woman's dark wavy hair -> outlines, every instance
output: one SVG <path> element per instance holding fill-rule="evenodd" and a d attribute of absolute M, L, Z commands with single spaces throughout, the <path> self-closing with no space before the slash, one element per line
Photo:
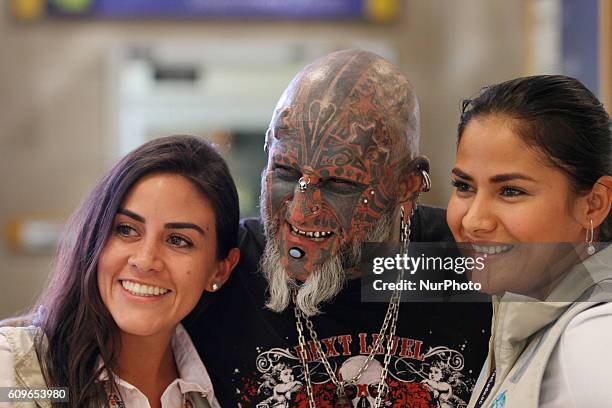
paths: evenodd
<path fill-rule="evenodd" d="M 239 207 L 237 191 L 225 161 L 209 143 L 203 139 L 191 136 L 173 136 L 154 140 L 139 147 L 120 160 L 98 184 L 71 217 L 67 223 L 64 236 L 60 245 L 54 275 L 48 288 L 39 303 L 45 311 L 39 314 L 36 324 L 41 328 L 48 341 L 48 345 L 43 344 L 42 336 L 36 342 L 39 358 L 48 386 L 68 387 L 70 398 L 69 407 L 102 406 L 107 404 L 100 397 L 102 391 L 96 381 L 103 371 L 112 379 L 111 371 L 114 367 L 119 345 L 119 330 L 101 298 L 97 282 L 97 267 L 101 252 L 111 231 L 115 215 L 125 195 L 140 178 L 153 173 L 169 173 L 181 175 L 191 181 L 211 204 L 215 215 L 217 239 L 217 259 L 224 259 L 228 254 L 229 250 L 237 246 Z M 97 366 L 99 357 L 104 366 Z"/>
<path fill-rule="evenodd" d="M 564 173 L 568 178 L 573 191 L 577 194 L 583 194 L 590 191 L 601 176 L 612 175 L 612 128 L 610 117 L 599 100 L 579 81 L 570 77 L 559 75 L 539 75 L 515 79 L 483 88 L 474 98 L 463 101 L 460 122 L 458 126 L 458 144 L 467 125 L 473 118 L 491 115 L 502 115 L 515 120 L 514 129 L 526 144 L 543 154 L 549 161 L 551 165 Z M 599 228 L 599 241 L 612 241 L 612 215 L 609 213 L 606 219 Z"/>

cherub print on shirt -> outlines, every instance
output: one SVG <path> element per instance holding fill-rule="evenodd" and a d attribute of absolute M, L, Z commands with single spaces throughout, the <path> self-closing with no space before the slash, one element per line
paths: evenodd
<path fill-rule="evenodd" d="M 395 336 L 393 343 L 383 399 L 383 407 L 425 407 L 458 408 L 465 407 L 475 380 L 473 370 L 466 370 L 463 351 L 465 344 L 456 348 L 428 345 L 424 340 Z M 260 351 L 256 360 L 257 373 L 237 373 L 236 384 L 242 384 L 239 401 L 242 405 L 262 408 L 309 407 L 302 365 L 299 357 L 299 345 L 292 350 L 274 348 Z M 337 377 L 345 380 L 354 378 L 364 364 L 377 338 L 377 334 L 360 333 L 356 336 L 348 334 L 321 339 L 321 345 Z M 381 379 L 385 350 L 382 346 L 356 383 L 347 387 L 345 393 L 352 407 L 373 407 Z M 337 397 L 336 389 L 324 367 L 313 343 L 309 340 L 307 354 L 316 407 L 335 407 L 343 404 Z"/>

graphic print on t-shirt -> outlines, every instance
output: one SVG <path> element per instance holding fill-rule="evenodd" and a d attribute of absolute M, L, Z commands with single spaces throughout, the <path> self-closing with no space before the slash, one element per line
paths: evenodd
<path fill-rule="evenodd" d="M 428 345 L 424 340 L 395 336 L 392 345 L 387 377 L 383 388 L 383 407 L 416 407 L 465 408 L 474 384 L 473 373 L 464 373 L 465 365 L 463 351 L 465 343 L 456 349 L 441 345 Z M 274 348 L 266 350 L 258 349 L 255 373 L 241 373 L 236 370 L 236 383 L 241 384 L 238 398 L 241 405 L 262 408 L 283 408 L 296 407 L 305 408 L 309 406 L 299 346 L 295 346 L 292 350 Z M 379 387 L 388 337 L 383 343 L 357 382 L 344 388 L 347 400 L 339 400 L 333 383 L 328 375 L 312 341 L 307 342 L 307 358 L 316 407 L 373 407 Z M 354 378 L 367 361 L 378 334 L 360 333 L 356 336 L 349 334 L 321 339 L 321 346 L 337 378 L 346 380 Z"/>

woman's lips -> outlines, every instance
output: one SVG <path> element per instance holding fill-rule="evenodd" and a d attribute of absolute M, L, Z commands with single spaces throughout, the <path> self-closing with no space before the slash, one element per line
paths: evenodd
<path fill-rule="evenodd" d="M 132 297 L 144 300 L 155 300 L 164 297 L 173 291 L 162 287 L 140 283 L 135 282 L 130 280 L 122 279 L 124 280 L 118 280 L 124 292 L 128 294 Z"/>
<path fill-rule="evenodd" d="M 494 245 L 484 244 L 480 244 L 472 243 L 471 246 L 473 250 L 476 254 L 488 256 L 502 254 L 507 252 L 513 249 L 514 247 L 513 245 L 505 244 Z"/>
<path fill-rule="evenodd" d="M 460 251 L 463 256 L 467 256 L 475 258 L 480 258 L 488 260 L 501 259 L 505 259 L 512 254 L 508 254 L 517 248 L 517 246 L 512 244 L 488 242 L 458 242 L 457 244 Z"/>

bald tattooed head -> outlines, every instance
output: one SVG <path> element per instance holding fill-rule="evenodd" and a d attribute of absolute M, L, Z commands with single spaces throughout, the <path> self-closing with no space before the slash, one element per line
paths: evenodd
<path fill-rule="evenodd" d="M 404 180 L 418 167 L 427 170 L 427 162 L 418 156 L 419 113 L 418 104 L 411 84 L 391 63 L 373 53 L 360 50 L 346 50 L 327 55 L 306 67 L 292 80 L 277 104 L 266 137 L 268 163 L 262 177 L 261 211 L 268 240 L 262 262 L 262 268 L 270 284 L 268 307 L 276 311 L 284 310 L 289 303 L 291 290 L 297 290 L 296 304 L 308 315 L 318 314 L 320 303 L 331 299 L 337 294 L 360 260 L 361 242 L 397 240 L 398 207 L 406 192 Z"/>

